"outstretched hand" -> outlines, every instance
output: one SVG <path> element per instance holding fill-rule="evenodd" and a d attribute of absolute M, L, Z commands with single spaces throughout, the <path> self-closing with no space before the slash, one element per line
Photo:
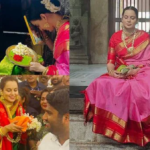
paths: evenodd
<path fill-rule="evenodd" d="M 7 132 L 22 132 L 23 127 L 16 125 L 17 122 L 16 121 L 12 123 L 9 123 L 11 124 L 4 126 L 6 127 L 4 127 L 6 131 L 7 129 Z"/>

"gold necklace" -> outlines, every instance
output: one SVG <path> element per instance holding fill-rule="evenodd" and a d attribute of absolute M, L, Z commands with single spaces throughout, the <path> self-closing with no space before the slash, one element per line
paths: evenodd
<path fill-rule="evenodd" d="M 125 47 L 129 53 L 133 53 L 132 52 L 134 49 L 134 45 L 136 34 L 135 35 L 136 31 L 135 29 L 134 32 L 131 34 L 135 33 L 134 34 L 131 47 L 127 47 L 127 45 L 125 41 L 125 37 L 124 30 L 122 34 L 123 38 L 123 42 Z"/>

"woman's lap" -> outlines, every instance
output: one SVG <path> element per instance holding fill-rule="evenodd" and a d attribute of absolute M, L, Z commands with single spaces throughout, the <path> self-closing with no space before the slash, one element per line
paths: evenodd
<path fill-rule="evenodd" d="M 150 86 L 149 82 L 150 74 L 150 67 L 146 67 L 141 69 L 137 75 L 132 79 L 119 79 L 108 76 L 102 76 L 94 80 L 89 86 L 86 90 L 87 93 L 91 104 L 94 104 L 96 108 L 99 108 L 110 112 L 114 114 L 118 117 L 126 121 L 130 119 L 134 121 L 138 121 L 138 122 L 147 117 L 150 115 Z"/>

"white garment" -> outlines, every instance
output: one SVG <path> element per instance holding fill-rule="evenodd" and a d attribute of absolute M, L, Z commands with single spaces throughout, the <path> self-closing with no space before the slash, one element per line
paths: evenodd
<path fill-rule="evenodd" d="M 50 78 L 48 81 L 48 86 L 46 86 L 51 88 L 52 87 L 51 80 Z"/>
<path fill-rule="evenodd" d="M 60 144 L 56 136 L 51 133 L 49 133 L 45 135 L 41 141 L 38 147 L 38 150 L 69 150 L 69 139 L 66 141 L 65 142 L 63 145 Z"/>

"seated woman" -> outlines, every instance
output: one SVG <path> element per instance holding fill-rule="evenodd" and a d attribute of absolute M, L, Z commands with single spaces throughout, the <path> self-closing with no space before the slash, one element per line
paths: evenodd
<path fill-rule="evenodd" d="M 122 19 L 123 26 L 123 30 L 117 32 L 113 34 L 110 40 L 109 44 L 108 61 L 107 65 L 108 73 L 101 76 L 94 80 L 87 88 L 84 92 L 85 96 L 85 105 L 84 114 L 87 122 L 93 119 L 93 132 L 95 133 L 102 134 L 119 142 L 124 143 L 134 143 L 143 146 L 147 144 L 150 140 L 150 121 L 149 123 L 150 115 L 150 86 L 149 82 L 150 76 L 150 55 L 149 34 L 141 30 L 136 29 L 135 26 L 138 20 L 138 10 L 133 7 L 128 7 L 123 10 Z M 119 66 L 124 65 L 128 66 L 129 71 L 126 74 L 118 72 Z M 129 65 L 134 65 L 136 69 L 132 69 Z"/>
<path fill-rule="evenodd" d="M 20 116 L 25 112 L 23 108 L 18 99 L 18 82 L 16 78 L 12 76 L 6 76 L 1 79 L 0 90 L 1 94 L 0 103 L 0 147 L 1 145 L 0 149 L 3 150 L 22 150 L 26 149 L 26 140 L 27 136 L 26 134 L 22 134 L 22 127 L 17 125 L 16 126 L 16 122 L 12 123 L 10 123 L 10 119 L 14 118 L 16 116 Z"/>
<path fill-rule="evenodd" d="M 49 47 L 53 47 L 53 52 L 54 58 L 56 61 L 54 65 L 51 65 L 47 67 L 42 66 L 40 63 L 35 62 L 31 62 L 30 67 L 30 71 L 40 72 L 44 75 L 57 75 L 55 74 L 64 75 L 69 75 L 69 24 L 68 15 L 67 17 L 64 11 L 62 13 L 62 10 L 60 2 L 57 0 L 48 0 L 50 1 L 44 0 L 40 1 L 35 1 L 32 3 L 27 15 L 28 20 L 35 26 L 39 28 L 43 33 L 44 35 L 45 31 L 44 33 L 45 29 L 47 31 L 53 32 L 55 30 L 57 31 L 57 35 L 53 46 L 53 42 L 45 35 L 45 41 L 48 46 L 49 44 Z"/>

